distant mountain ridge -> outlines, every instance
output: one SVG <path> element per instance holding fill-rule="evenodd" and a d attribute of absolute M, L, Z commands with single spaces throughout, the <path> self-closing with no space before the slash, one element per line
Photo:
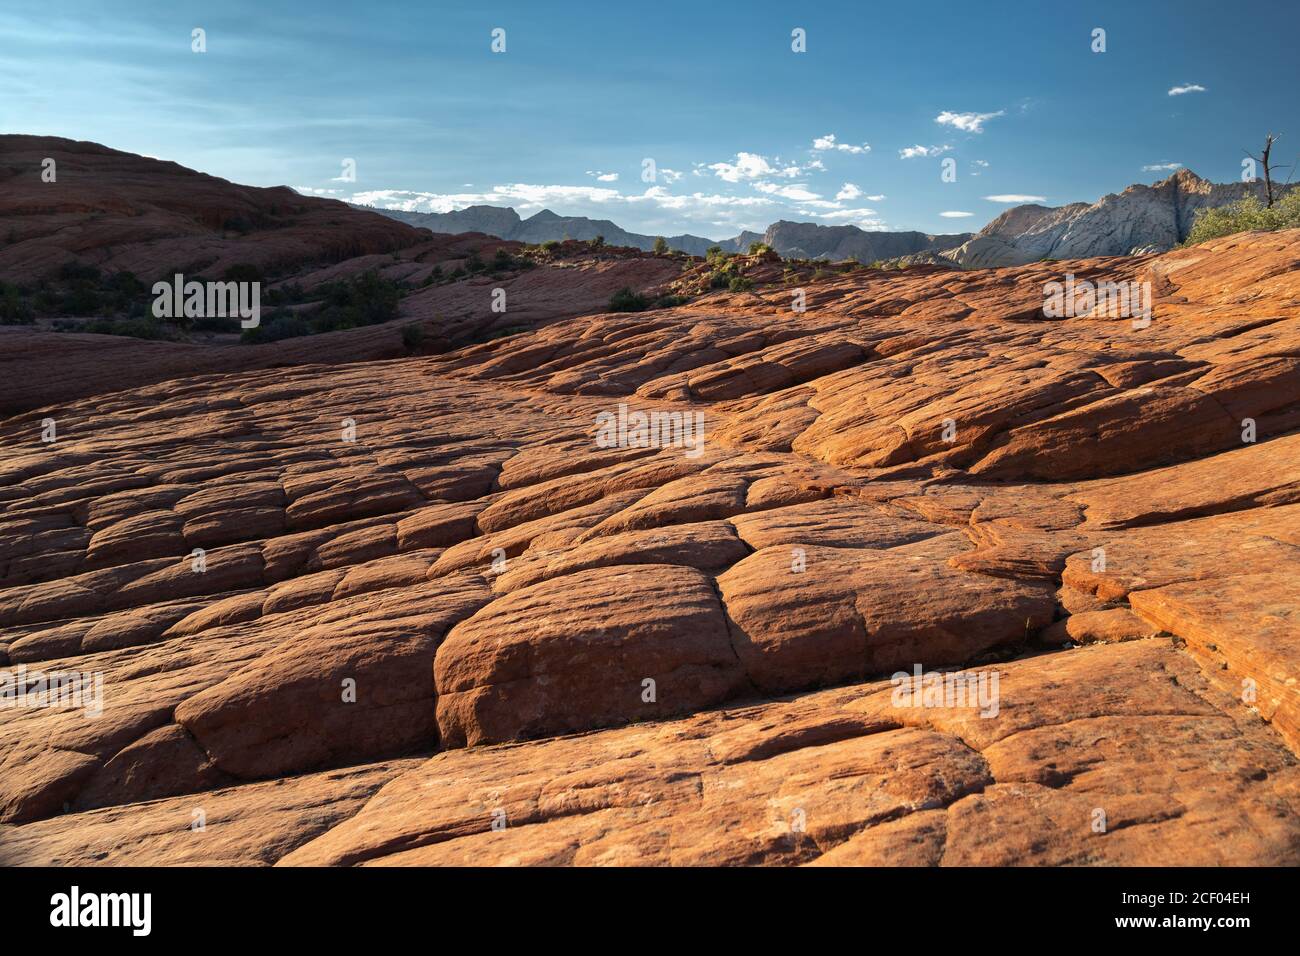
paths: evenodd
<path fill-rule="evenodd" d="M 1057 207 L 1028 204 L 1009 208 L 977 233 L 929 234 L 916 231 L 868 231 L 852 225 L 832 226 L 783 220 L 771 224 L 763 234 L 745 230 L 734 238 L 717 241 L 688 234 L 664 237 L 672 249 L 700 256 L 715 244 L 727 252 L 741 252 L 757 241 L 763 241 L 784 257 L 837 260 L 852 258 L 864 263 L 915 256 L 971 268 L 1018 265 L 1046 258 L 1078 258 L 1167 251 L 1185 240 L 1198 213 L 1252 195 L 1262 196 L 1263 183 L 1214 184 L 1188 169 L 1182 169 L 1154 185 L 1135 184 L 1092 203 L 1079 202 Z M 435 232 L 480 232 L 500 238 L 532 243 L 563 239 L 590 240 L 602 235 L 607 243 L 652 250 L 656 237 L 626 231 L 612 221 L 560 215 L 545 209 L 523 220 L 513 208 L 478 205 L 447 213 L 422 213 L 357 206 Z M 1281 194 L 1293 187 L 1274 187 Z"/>
<path fill-rule="evenodd" d="M 652 250 L 657 237 L 629 232 L 609 220 L 599 220 L 574 216 L 561 216 L 546 208 L 523 220 L 513 208 L 487 205 L 473 205 L 463 209 L 445 213 L 420 213 L 366 206 L 357 207 L 382 214 L 414 226 L 427 228 L 435 232 L 479 232 L 505 239 L 531 243 L 565 239 L 588 240 L 601 236 L 611 245 L 636 247 L 646 251 Z M 740 251 L 740 246 L 728 245 L 740 239 L 719 243 L 703 237 L 683 234 L 665 237 L 671 248 L 694 255 L 703 255 L 711 246 L 720 245 L 728 252 Z"/>
<path fill-rule="evenodd" d="M 990 222 L 979 233 L 944 256 L 960 266 L 973 268 L 1024 264 L 1046 258 L 1062 259 L 1168 251 L 1186 239 L 1200 211 L 1222 206 L 1252 195 L 1263 198 L 1263 182 L 1215 184 L 1184 168 L 1153 185 L 1135 184 L 1092 203 L 1075 203 L 1059 207 L 1024 205 L 1011 208 Z M 1297 187 L 1275 186 L 1275 197 Z"/>

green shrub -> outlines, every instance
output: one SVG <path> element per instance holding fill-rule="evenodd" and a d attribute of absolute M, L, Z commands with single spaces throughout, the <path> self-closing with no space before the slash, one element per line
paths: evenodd
<path fill-rule="evenodd" d="M 404 347 L 409 351 L 415 351 L 419 348 L 423 341 L 424 335 L 424 330 L 422 326 L 418 324 L 410 324 L 402 327 L 401 332 L 401 339 Z"/>
<path fill-rule="evenodd" d="M 669 246 L 665 238 L 661 236 L 655 239 L 653 245 L 653 252 L 657 255 L 663 255 L 669 253 Z"/>
<path fill-rule="evenodd" d="M 735 276 L 728 282 L 728 287 L 731 292 L 741 292 L 750 290 L 753 286 L 753 281 L 743 276 Z"/>
<path fill-rule="evenodd" d="M 10 325 L 29 324 L 34 321 L 35 315 L 31 304 L 22 297 L 17 287 L 0 283 L 0 325 Z"/>
<path fill-rule="evenodd" d="M 768 253 L 774 251 L 772 247 L 764 242 L 756 241 L 750 244 L 748 252 L 750 256 Z"/>
<path fill-rule="evenodd" d="M 1198 214 L 1184 245 L 1191 246 L 1216 238 L 1245 231 L 1258 230 L 1270 231 L 1300 227 L 1300 187 L 1291 190 L 1271 207 L 1266 207 L 1256 196 L 1249 196 L 1225 206 L 1205 209 Z"/>
<path fill-rule="evenodd" d="M 69 314 L 79 316 L 91 316 L 102 310 L 102 301 L 99 293 L 91 284 L 84 282 L 78 282 L 62 296 L 59 307 Z"/>
<path fill-rule="evenodd" d="M 546 240 L 540 244 L 540 248 L 544 251 L 548 253 L 558 248 L 560 244 L 558 240 Z"/>
<path fill-rule="evenodd" d="M 311 334 L 313 330 L 312 325 L 298 315 L 283 312 L 274 315 L 266 322 L 254 328 L 246 329 L 242 332 L 241 341 L 247 344 L 254 344 L 277 341 Z"/>
<path fill-rule="evenodd" d="M 649 305 L 645 297 L 634 292 L 628 287 L 624 287 L 616 292 L 610 299 L 609 310 L 615 312 L 633 312 L 645 310 Z"/>
<path fill-rule="evenodd" d="M 654 308 L 659 309 L 672 308 L 684 304 L 688 301 L 687 297 L 679 295 L 665 295 L 657 299 L 654 303 Z"/>

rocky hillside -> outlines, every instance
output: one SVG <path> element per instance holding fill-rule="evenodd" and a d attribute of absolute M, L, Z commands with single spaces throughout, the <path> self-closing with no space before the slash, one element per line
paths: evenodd
<path fill-rule="evenodd" d="M 92 720 L 74 705 L 0 708 L 0 863 L 295 865 L 522 864 L 1295 865 L 1300 862 L 1300 631 L 1295 589 L 1300 559 L 1300 231 L 1235 236 L 1158 256 L 1030 264 L 1005 270 L 854 269 L 796 272 L 757 256 L 748 286 L 637 314 L 587 313 L 439 354 L 169 376 L 46 402 L 0 422 L 0 661 L 34 687 L 39 674 L 99 675 L 102 711 Z M 1154 320 L 1042 317 L 1043 288 L 1067 271 L 1095 280 L 1151 282 Z M 601 267 L 557 264 L 546 280 L 553 308 L 586 300 Z M 33 338 L 24 361 L 57 384 L 68 361 L 61 340 Z M 655 441 L 609 440 L 608 422 L 655 411 L 666 417 Z M 807 312 L 791 311 L 792 286 L 805 291 Z M 492 289 L 458 282 L 467 301 Z"/>
<path fill-rule="evenodd" d="M 395 251 L 429 239 L 429 233 L 334 200 L 305 197 L 287 187 L 262 188 L 242 186 L 171 163 L 110 149 L 97 144 L 52 137 L 0 134 L 0 280 L 22 283 L 48 276 L 69 263 L 98 267 L 106 272 L 129 271 L 143 280 L 153 280 L 178 269 L 194 277 L 220 276 L 231 265 L 246 264 L 266 270 L 290 270 L 307 264 L 336 262 L 351 257 Z"/>
<path fill-rule="evenodd" d="M 1021 264 L 1045 258 L 1074 258 L 1088 256 L 1115 256 L 1169 250 L 1186 239 L 1198 213 L 1204 209 L 1226 205 L 1249 195 L 1263 196 L 1263 183 L 1214 184 L 1183 168 L 1152 186 L 1136 184 L 1091 204 L 1077 203 L 1059 207 L 1024 205 L 1008 210 L 947 256 L 963 267 L 989 267 Z"/>

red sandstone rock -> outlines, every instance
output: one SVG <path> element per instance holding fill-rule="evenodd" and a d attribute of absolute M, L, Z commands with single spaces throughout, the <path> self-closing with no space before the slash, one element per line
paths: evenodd
<path fill-rule="evenodd" d="M 0 329 L 0 480 L 0 667 L 100 675 L 102 714 L 70 706 L 0 709 L 0 861 L 7 863 L 437 864 L 1296 864 L 1300 737 L 1294 583 L 1300 575 L 1300 380 L 1296 231 L 1227 238 L 1162 256 L 976 270 L 843 271 L 809 281 L 809 312 L 794 314 L 774 263 L 749 294 L 707 293 L 683 306 L 631 315 L 602 311 L 615 288 L 671 282 L 677 264 L 637 254 L 548 264 L 506 280 L 533 330 L 455 349 L 455 336 L 493 328 L 476 281 L 434 287 L 404 299 L 405 317 L 447 336 L 439 355 L 408 355 L 395 324 L 230 350 Z M 266 246 L 301 262 L 335 248 L 342 261 L 302 267 L 314 283 L 355 272 L 412 237 L 397 223 L 321 231 L 332 205 L 300 198 Z M 1098 319 L 1043 320 L 1036 307 L 1042 284 L 1064 270 L 1126 280 L 1159 269 L 1160 293 L 1151 327 Z M 595 441 L 598 415 L 629 408 L 705 415 L 704 447 L 604 447 Z M 107 219 L 78 250 L 37 235 L 0 256 L 0 275 L 91 254 L 114 267 L 153 262 Z M 998 700 L 903 706 L 892 674 L 998 674 Z M 185 227 L 152 206 L 140 224 L 186 249 L 245 255 L 203 217 Z M 441 255 L 473 252 L 484 239 L 418 237 L 389 265 L 410 275 Z M 143 203 L 132 158 L 78 146 L 73 160 L 121 176 L 122 203 Z M 199 200 L 260 206 L 277 198 L 204 178 Z M 209 814 L 208 842 L 188 829 L 195 808 Z M 27 216 L 19 189 L 0 216 Z M 58 441 L 41 442 L 43 417 L 58 422 Z"/>

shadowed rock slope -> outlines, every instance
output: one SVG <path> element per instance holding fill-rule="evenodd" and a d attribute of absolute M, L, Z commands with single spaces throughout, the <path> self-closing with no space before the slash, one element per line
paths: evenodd
<path fill-rule="evenodd" d="M 1037 264 L 995 271 L 861 270 L 807 279 L 807 312 L 796 313 L 779 262 L 747 292 L 708 294 L 676 309 L 576 317 L 444 354 L 380 361 L 221 371 L 37 407 L 0 423 L 0 644 L 9 673 L 101 675 L 102 714 L 69 705 L 0 709 L 0 862 L 144 864 L 1295 864 L 1300 861 L 1300 608 L 1300 233 L 1238 236 L 1159 256 Z M 1043 285 L 1064 275 L 1152 283 L 1155 317 L 1145 329 L 1119 317 L 1043 318 Z M 707 440 L 678 447 L 630 447 L 599 441 L 597 421 L 624 411 L 703 415 Z M 910 693 L 890 675 L 917 669 L 978 676 L 980 693 Z M 59 352 L 29 355 L 56 376 Z M 41 442 L 44 418 L 56 421 L 57 441 Z"/>

